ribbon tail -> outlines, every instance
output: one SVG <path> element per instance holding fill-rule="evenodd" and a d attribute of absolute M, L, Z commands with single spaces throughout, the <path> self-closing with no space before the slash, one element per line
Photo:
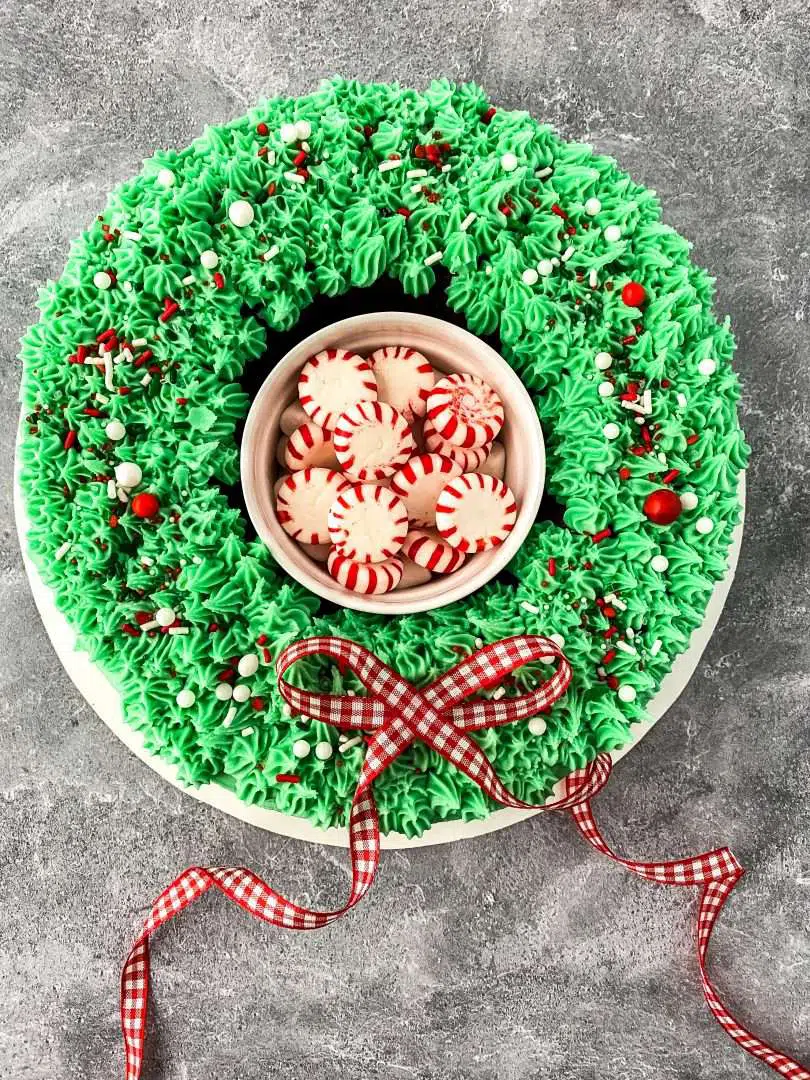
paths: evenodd
<path fill-rule="evenodd" d="M 711 935 L 717 919 L 731 893 L 745 872 L 728 848 L 719 849 L 686 859 L 657 863 L 636 862 L 619 856 L 607 845 L 598 828 L 588 799 L 569 809 L 581 836 L 596 850 L 624 866 L 633 873 L 655 883 L 680 886 L 703 884 L 698 917 L 697 954 L 704 995 L 709 1010 L 728 1036 L 747 1052 L 762 1061 L 786 1080 L 810 1080 L 810 1072 L 796 1060 L 770 1046 L 738 1022 L 725 1007 L 707 972 L 707 956 Z"/>

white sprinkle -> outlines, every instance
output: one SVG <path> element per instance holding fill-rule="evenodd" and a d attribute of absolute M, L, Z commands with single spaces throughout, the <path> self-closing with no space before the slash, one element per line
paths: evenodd
<path fill-rule="evenodd" d="M 513 152 L 506 152 L 501 156 L 500 163 L 502 169 L 506 172 L 513 172 L 518 166 L 518 158 Z"/>
<path fill-rule="evenodd" d="M 619 687 L 617 692 L 620 700 L 626 703 L 632 703 L 636 697 L 636 690 L 630 685 L 626 684 Z"/>
<path fill-rule="evenodd" d="M 616 423 L 610 422 L 603 426 L 603 434 L 605 438 L 612 441 L 619 437 L 620 433 L 620 428 Z"/>
<path fill-rule="evenodd" d="M 340 748 L 341 752 L 345 754 L 348 750 L 350 750 L 362 742 L 362 736 L 356 736 L 344 742 Z"/>
<path fill-rule="evenodd" d="M 112 359 L 109 353 L 105 353 L 104 360 L 105 386 L 107 390 L 112 391 L 115 389 L 113 381 L 113 366 Z"/>
<path fill-rule="evenodd" d="M 264 254 L 262 257 L 265 262 L 270 261 L 274 258 L 279 254 L 280 250 L 279 246 L 277 244 L 273 244 Z"/>
<path fill-rule="evenodd" d="M 665 466 L 667 466 L 667 458 L 665 452 L 658 452 L 657 457 L 658 461 Z"/>
<path fill-rule="evenodd" d="M 615 593 L 611 593 L 604 596 L 604 599 L 607 604 L 615 606 L 617 608 L 621 611 L 626 611 L 627 605 L 621 600 L 618 597 Z"/>
<path fill-rule="evenodd" d="M 649 652 L 651 656 L 657 655 L 660 650 L 662 646 L 662 640 L 659 638 L 654 641 L 650 647 Z"/>
<path fill-rule="evenodd" d="M 603 351 L 597 353 L 594 359 L 594 362 L 597 369 L 603 371 L 608 370 L 612 365 L 613 359 L 610 353 Z"/>
<path fill-rule="evenodd" d="M 138 339 L 133 339 L 132 344 L 133 347 L 142 347 L 147 345 L 147 338 L 136 338 Z"/>
<path fill-rule="evenodd" d="M 58 547 L 54 553 L 54 559 L 57 561 L 61 561 L 72 545 L 70 541 L 66 541 Z"/>
<path fill-rule="evenodd" d="M 132 291 L 133 287 L 131 282 L 127 280 L 121 283 L 123 290 L 128 293 Z"/>
<path fill-rule="evenodd" d="M 442 250 L 434 252 L 428 256 L 424 259 L 424 265 L 429 266 L 441 260 L 444 254 Z"/>
<path fill-rule="evenodd" d="M 536 716 L 529 719 L 527 726 L 530 733 L 534 736 L 540 736 L 545 733 L 547 726 L 545 719 L 541 716 Z"/>
<path fill-rule="evenodd" d="M 221 701 L 227 701 L 232 698 L 233 690 L 229 683 L 223 681 L 218 683 L 214 692 L 216 698 Z"/>
<path fill-rule="evenodd" d="M 621 404 L 623 408 L 633 411 L 644 416 L 646 413 L 643 404 L 636 401 L 621 400 Z"/>
<path fill-rule="evenodd" d="M 498 686 L 492 694 L 490 699 L 497 701 L 504 697 L 506 694 L 506 689 L 502 686 Z"/>
<path fill-rule="evenodd" d="M 592 268 L 589 273 L 589 287 L 592 289 L 596 289 L 598 286 L 598 275 L 596 269 Z"/>
<path fill-rule="evenodd" d="M 94 395 L 96 401 L 102 404 L 108 404 L 110 399 L 105 395 L 99 392 Z"/>
<path fill-rule="evenodd" d="M 421 192 L 422 188 L 422 184 L 418 182 L 416 184 L 412 185 L 410 189 L 411 193 L 417 193 Z"/>
<path fill-rule="evenodd" d="M 259 659 L 257 654 L 253 653 L 249 653 L 242 656 L 239 660 L 237 666 L 237 670 L 240 677 L 244 678 L 248 678 L 252 676 L 257 672 L 259 665 Z"/>
<path fill-rule="evenodd" d="M 223 723 L 223 727 L 228 728 L 231 724 L 235 718 L 237 714 L 237 710 L 235 706 L 231 706 L 228 711 L 224 719 Z"/>
<path fill-rule="evenodd" d="M 538 271 L 531 266 L 523 271 L 521 276 L 523 283 L 528 286 L 532 286 L 536 284 L 539 278 Z"/>
<path fill-rule="evenodd" d="M 648 414 L 652 412 L 652 393 L 649 388 L 644 391 L 643 398 L 643 406 L 645 410 Z"/>
<path fill-rule="evenodd" d="M 466 216 L 461 223 L 459 227 L 460 231 L 466 232 L 471 224 L 475 221 L 478 216 L 476 212 L 470 212 Z"/>
<path fill-rule="evenodd" d="M 540 613 L 540 609 L 536 606 L 527 601 L 522 601 L 520 605 L 522 608 L 530 613 L 536 615 Z"/>
<path fill-rule="evenodd" d="M 196 700 L 196 695 L 191 689 L 185 688 L 178 692 L 176 696 L 176 702 L 179 707 L 186 708 L 193 706 Z"/>
<path fill-rule="evenodd" d="M 285 179 L 292 183 L 304 184 L 305 178 L 297 172 L 293 171 L 288 171 L 283 174 Z"/>
<path fill-rule="evenodd" d="M 600 397 L 611 397 L 614 393 L 614 384 L 607 380 L 602 382 L 598 386 L 598 393 Z"/>
<path fill-rule="evenodd" d="M 297 139 L 304 141 L 311 137 L 312 129 L 310 122 L 306 120 L 298 120 L 295 124 L 295 131 Z"/>
<path fill-rule="evenodd" d="M 699 518 L 695 524 L 696 531 L 702 535 L 707 535 L 713 531 L 714 524 L 711 518 L 705 516 Z"/>
<path fill-rule="evenodd" d="M 200 262 L 204 269 L 213 270 L 218 264 L 218 255 L 211 249 L 207 249 L 200 254 Z"/>
<path fill-rule="evenodd" d="M 119 486 L 117 489 L 117 494 L 118 500 L 122 503 L 126 504 L 129 500 L 126 490 Z"/>
<path fill-rule="evenodd" d="M 155 613 L 155 618 L 158 624 L 162 627 L 170 627 L 176 621 L 176 613 L 171 607 L 165 606 L 159 608 Z"/>
<path fill-rule="evenodd" d="M 131 350 L 128 347 L 121 350 L 123 351 L 119 354 L 119 358 L 122 358 L 130 362 L 134 359 L 133 354 Z"/>
<path fill-rule="evenodd" d="M 109 499 L 113 500 L 117 498 L 117 486 L 114 479 L 110 479 L 107 483 L 107 494 Z"/>
<path fill-rule="evenodd" d="M 247 727 L 242 729 L 241 734 L 243 737 L 247 737 L 251 736 L 254 732 L 254 727 Z"/>
<path fill-rule="evenodd" d="M 689 491 L 684 491 L 680 497 L 681 504 L 684 510 L 690 511 L 696 508 L 698 504 L 698 499 L 696 493 Z"/>
<path fill-rule="evenodd" d="M 154 619 L 142 624 L 140 628 L 143 632 L 147 632 L 158 628 L 161 624 L 155 619 Z"/>
<path fill-rule="evenodd" d="M 616 648 L 632 656 L 637 656 L 638 654 L 636 649 L 628 643 L 622 640 L 619 640 L 614 643 Z"/>
<path fill-rule="evenodd" d="M 183 278 L 181 282 L 184 286 L 187 286 L 193 284 L 195 280 L 193 275 L 190 274 Z"/>
<path fill-rule="evenodd" d="M 294 756 L 299 759 L 304 759 L 310 754 L 310 746 L 309 742 L 303 739 L 298 739 L 293 744 L 292 751 Z"/>
<path fill-rule="evenodd" d="M 552 174 L 552 167 L 545 167 L 536 171 L 534 175 L 538 179 L 544 179 Z"/>
<path fill-rule="evenodd" d="M 609 243 L 617 243 L 621 238 L 621 229 L 617 224 L 607 226 L 604 230 L 604 238 Z"/>
<path fill-rule="evenodd" d="M 668 569 L 669 561 L 665 555 L 659 554 L 653 556 L 650 562 L 651 569 L 658 573 L 664 573 Z"/>
<path fill-rule="evenodd" d="M 246 684 L 240 684 L 233 688 L 233 700 L 240 703 L 246 702 L 250 696 L 250 687 Z"/>
<path fill-rule="evenodd" d="M 417 168 L 407 170 L 406 175 L 406 179 L 414 179 L 424 177 L 428 175 L 427 169 Z"/>
<path fill-rule="evenodd" d="M 631 627 L 627 627 L 625 632 L 628 639 L 633 640 L 635 637 L 635 630 Z"/>
<path fill-rule="evenodd" d="M 705 358 L 698 363 L 698 370 L 700 374 L 707 377 L 713 375 L 716 370 L 716 361 L 711 358 Z"/>
<path fill-rule="evenodd" d="M 556 257 L 553 257 L 551 261 L 553 266 L 559 266 L 560 264 L 560 259 Z"/>
<path fill-rule="evenodd" d="M 567 262 L 572 256 L 575 252 L 575 249 L 573 245 L 569 245 L 560 257 L 562 262 Z"/>
<path fill-rule="evenodd" d="M 677 403 L 681 408 L 685 408 L 687 406 L 688 402 L 686 397 L 684 393 L 679 392 L 676 396 Z"/>
<path fill-rule="evenodd" d="M 296 123 L 286 123 L 281 125 L 279 132 L 279 135 L 282 141 L 286 144 L 290 144 L 296 141 L 298 137 Z"/>
<path fill-rule="evenodd" d="M 141 561 L 142 565 L 149 567 L 154 566 L 154 561 L 150 556 L 145 555 L 141 557 Z"/>
<path fill-rule="evenodd" d="M 141 380 L 141 385 L 145 387 L 149 385 L 152 380 L 152 375 L 148 372 L 144 374 Z"/>
<path fill-rule="evenodd" d="M 643 415 L 639 415 L 634 418 L 635 422 L 639 425 L 643 425 L 645 422 L 645 416 Z"/>
<path fill-rule="evenodd" d="M 554 267 L 552 261 L 547 259 L 539 260 L 537 267 L 538 272 L 542 276 L 549 276 L 553 271 Z"/>
<path fill-rule="evenodd" d="M 244 200 L 237 200 L 228 207 L 228 215 L 229 219 L 234 226 L 238 228 L 242 228 L 251 225 L 254 220 L 255 212 L 252 204 Z"/>
<path fill-rule="evenodd" d="M 310 153 L 310 145 L 306 140 L 302 140 L 300 145 L 303 151 L 308 154 Z M 324 158 L 328 158 L 328 151 L 323 156 Z"/>
<path fill-rule="evenodd" d="M 138 242 L 141 238 L 141 234 L 137 231 L 125 230 L 121 234 L 124 239 L 130 240 L 134 242 Z"/>
<path fill-rule="evenodd" d="M 476 637 L 474 640 L 475 647 L 478 649 L 482 649 L 484 646 L 484 642 L 480 637 Z"/>
<path fill-rule="evenodd" d="M 597 197 L 592 197 L 587 199 L 584 205 L 585 213 L 589 216 L 596 216 L 601 210 L 601 202 Z"/>
<path fill-rule="evenodd" d="M 448 164 L 443 165 L 441 169 L 441 173 L 446 173 L 450 171 L 452 167 L 450 163 L 446 163 Z"/>
<path fill-rule="evenodd" d="M 381 162 L 378 166 L 379 172 L 383 173 L 394 170 L 401 167 L 404 163 L 403 159 L 390 159 Z"/>
<path fill-rule="evenodd" d="M 333 756 L 334 750 L 332 744 L 327 741 L 321 741 L 316 744 L 315 751 L 315 755 L 318 760 L 324 761 L 328 760 Z"/>
<path fill-rule="evenodd" d="M 175 181 L 175 175 L 169 168 L 163 168 L 157 173 L 156 180 L 161 187 L 168 188 L 174 185 Z"/>

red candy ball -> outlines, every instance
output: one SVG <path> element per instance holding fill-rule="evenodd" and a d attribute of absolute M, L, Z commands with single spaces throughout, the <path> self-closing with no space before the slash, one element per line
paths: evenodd
<path fill-rule="evenodd" d="M 624 304 L 630 307 L 640 308 L 646 300 L 646 291 L 643 285 L 634 281 L 630 281 L 624 285 L 621 296 Z"/>
<path fill-rule="evenodd" d="M 681 501 L 677 494 L 669 489 L 658 489 L 650 494 L 646 499 L 643 506 L 643 512 L 649 520 L 658 525 L 667 525 L 673 523 L 679 516 L 682 510 Z"/>
<path fill-rule="evenodd" d="M 158 499 L 154 494 L 147 492 L 135 494 L 130 503 L 133 514 L 138 518 L 147 519 L 154 517 L 158 512 L 160 508 L 160 504 Z"/>

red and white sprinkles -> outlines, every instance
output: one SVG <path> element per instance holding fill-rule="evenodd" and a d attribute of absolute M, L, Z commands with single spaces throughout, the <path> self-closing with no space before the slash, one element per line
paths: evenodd
<path fill-rule="evenodd" d="M 464 448 L 483 447 L 494 440 L 504 423 L 504 412 L 502 403 L 496 392 L 477 375 L 459 372 L 446 376 L 437 382 L 430 393 L 427 403 L 427 415 L 436 431 L 447 442 Z"/>
<path fill-rule="evenodd" d="M 517 517 L 517 508 L 514 496 L 509 488 L 498 478 L 477 473 L 466 473 L 451 482 L 443 489 L 436 507 L 436 523 L 439 534 L 452 546 L 464 552 L 479 552 L 488 550 L 501 544 L 513 528 Z"/>
<path fill-rule="evenodd" d="M 369 595 L 423 586 L 435 575 L 455 572 L 468 556 L 500 545 L 515 524 L 517 509 L 514 496 L 503 482 L 507 459 L 503 444 L 495 440 L 505 420 L 499 395 L 477 376 L 461 372 L 443 376 L 423 353 L 402 345 L 382 345 L 367 360 L 349 349 L 329 348 L 308 359 L 298 378 L 299 400 L 288 405 L 281 415 L 276 459 L 286 472 L 275 481 L 277 520 L 311 560 L 325 564 L 331 577 L 347 591 Z"/>
<path fill-rule="evenodd" d="M 345 473 L 352 478 L 362 481 L 386 479 L 407 462 L 416 449 L 413 434 L 404 415 L 385 402 L 361 402 L 347 409 L 338 419 L 333 436 L 334 449 L 338 460 Z"/>

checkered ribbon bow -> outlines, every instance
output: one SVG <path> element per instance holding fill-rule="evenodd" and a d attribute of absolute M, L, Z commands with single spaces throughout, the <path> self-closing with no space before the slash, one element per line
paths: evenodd
<path fill-rule="evenodd" d="M 504 787 L 470 732 L 534 716 L 550 707 L 566 691 L 571 679 L 571 666 L 557 645 L 544 637 L 523 635 L 507 638 L 478 650 L 424 689 L 417 690 L 365 648 L 345 639 L 326 637 L 306 638 L 287 647 L 276 660 L 279 690 L 292 709 L 341 729 L 369 732 L 365 757 L 351 808 L 349 828 L 352 886 L 346 904 L 332 911 L 311 911 L 283 897 L 246 867 L 190 867 L 159 895 L 125 962 L 121 979 L 121 1018 L 126 1057 L 125 1080 L 139 1080 L 142 1065 L 149 989 L 149 940 L 153 932 L 213 887 L 255 917 L 283 928 L 298 930 L 319 929 L 345 914 L 363 898 L 373 882 L 379 862 L 379 824 L 373 793 L 373 781 L 416 739 L 420 739 L 462 771 L 488 795 L 502 805 L 524 809 L 569 811 L 582 836 L 598 851 L 650 881 L 666 885 L 702 885 L 698 919 L 697 951 L 705 999 L 713 1015 L 732 1039 L 787 1080 L 810 1080 L 810 1073 L 796 1061 L 774 1049 L 740 1025 L 724 1007 L 706 971 L 706 956 L 714 923 L 744 870 L 727 847 L 689 858 L 660 863 L 637 862 L 620 857 L 609 848 L 597 828 L 589 803 L 608 781 L 612 759 L 607 753 L 565 778 L 560 798 L 537 807 L 519 800 Z M 369 692 L 366 697 L 328 695 L 295 688 L 283 676 L 297 660 L 318 654 L 327 655 L 355 673 Z M 553 658 L 558 663 L 549 680 L 530 692 L 507 700 L 464 700 L 500 683 L 517 668 L 541 658 Z"/>

